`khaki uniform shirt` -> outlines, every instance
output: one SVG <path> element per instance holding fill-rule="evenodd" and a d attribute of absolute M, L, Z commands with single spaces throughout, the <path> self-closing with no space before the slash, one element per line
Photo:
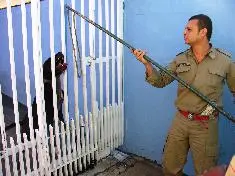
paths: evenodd
<path fill-rule="evenodd" d="M 231 60 L 230 55 L 218 49 L 212 47 L 208 53 L 203 60 L 198 64 L 193 53 L 191 49 L 189 49 L 177 55 L 175 59 L 168 65 L 167 69 L 171 72 L 184 80 L 185 82 L 194 87 L 204 95 L 208 97 L 212 101 L 216 103 L 217 105 L 222 107 L 222 100 L 223 86 L 226 81 L 229 88 L 231 92 L 235 93 L 235 64 Z M 207 105 L 205 101 L 179 83 L 177 93 L 177 98 L 175 102 L 176 107 L 181 110 L 186 111 L 193 113 L 200 113 L 204 110 Z M 147 82 L 156 87 L 163 87 L 171 83 L 174 79 L 170 76 L 161 71 L 154 68 L 153 73 L 146 78 Z"/>

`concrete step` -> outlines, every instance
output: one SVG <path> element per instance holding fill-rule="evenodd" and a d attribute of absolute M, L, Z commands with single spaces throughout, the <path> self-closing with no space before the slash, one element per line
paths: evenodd
<path fill-rule="evenodd" d="M 13 103 L 13 99 L 10 97 L 4 94 L 2 94 L 3 111 L 4 115 L 5 126 L 7 129 L 10 125 L 14 124 L 15 120 L 14 107 Z M 20 103 L 18 103 L 19 116 L 19 120 L 21 121 L 27 113 L 27 108 L 24 104 Z"/>

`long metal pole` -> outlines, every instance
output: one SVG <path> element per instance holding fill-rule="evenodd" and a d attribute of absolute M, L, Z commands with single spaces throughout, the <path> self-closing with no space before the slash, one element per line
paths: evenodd
<path fill-rule="evenodd" d="M 181 84 L 187 88 L 192 92 L 201 98 L 214 108 L 219 112 L 225 116 L 226 118 L 234 123 L 235 123 L 235 117 L 234 117 L 229 113 L 225 111 L 209 99 L 194 87 L 186 83 L 184 80 L 177 76 L 173 74 L 168 70 L 156 62 L 146 55 L 144 55 L 144 58 L 148 61 L 152 63 L 153 65 L 157 67 L 164 72 L 175 79 L 176 80 Z M 131 50 L 135 50 L 135 48 L 126 42 L 115 35 L 98 24 L 91 20 L 87 17 L 83 15 L 79 12 L 67 5 L 65 5 L 66 8 L 71 11 L 85 20 L 89 23 L 93 25 L 118 41 L 124 45 Z"/>

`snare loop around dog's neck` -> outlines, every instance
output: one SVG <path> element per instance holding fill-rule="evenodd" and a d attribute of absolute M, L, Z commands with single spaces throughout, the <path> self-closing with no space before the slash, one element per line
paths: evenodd
<path fill-rule="evenodd" d="M 75 47 L 74 40 L 72 33 L 72 29 L 69 17 L 70 16 L 69 13 L 70 14 L 68 10 L 68 19 L 68 20 L 70 32 L 71 40 L 72 38 L 72 42 L 73 52 L 74 50 L 73 54 L 74 60 L 75 58 L 76 65 L 75 65 L 77 70 L 77 74 L 78 78 L 80 78 L 82 73 L 81 59 L 81 55 L 78 43 L 76 26 L 75 25 L 75 16 L 74 12 L 72 18 L 73 19 L 74 27 L 76 42 L 76 46 Z M 79 60 L 79 70 L 78 68 L 78 64 L 76 52 L 76 47 L 77 49 Z M 79 71 L 80 69 L 80 73 Z"/>

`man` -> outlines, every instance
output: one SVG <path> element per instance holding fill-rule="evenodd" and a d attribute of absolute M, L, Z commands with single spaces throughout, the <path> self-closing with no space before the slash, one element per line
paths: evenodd
<path fill-rule="evenodd" d="M 200 176 L 204 172 L 217 164 L 218 150 L 218 112 L 199 97 L 183 86 L 179 83 L 177 93 L 177 97 L 175 103 L 177 111 L 168 135 L 164 149 L 163 160 L 163 169 L 166 176 L 175 175 L 173 176 L 183 175 L 183 168 L 186 162 L 189 147 L 191 150 L 194 164 L 195 174 Z M 178 54 L 174 60 L 168 65 L 167 69 L 171 72 L 184 80 L 189 84 L 197 88 L 202 93 L 219 106 L 222 107 L 222 98 L 223 84 L 226 81 L 231 92 L 235 92 L 235 66 L 230 59 L 230 55 L 218 49 L 213 48 L 212 44 L 209 42 L 212 34 L 212 21 L 208 16 L 201 14 L 190 17 L 184 31 L 184 37 L 185 43 L 191 47 L 187 50 Z M 139 61 L 145 65 L 146 71 L 146 81 L 152 85 L 161 88 L 171 83 L 174 79 L 165 73 L 154 68 L 151 63 L 144 59 L 145 52 L 138 50 L 132 51 Z"/>

